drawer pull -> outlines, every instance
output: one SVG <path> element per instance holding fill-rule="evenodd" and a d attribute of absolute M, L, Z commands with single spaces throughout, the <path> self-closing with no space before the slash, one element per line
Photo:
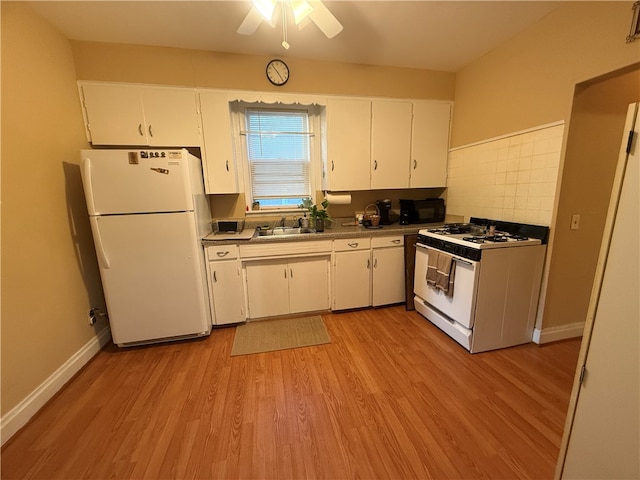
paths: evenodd
<path fill-rule="evenodd" d="M 391 241 L 391 243 L 398 244 L 402 241 L 399 239 L 395 239 Z"/>
<path fill-rule="evenodd" d="M 352 248 L 357 248 L 359 244 L 358 242 L 350 242 L 352 243 L 348 243 L 347 245 Z"/>
<path fill-rule="evenodd" d="M 218 257 L 224 257 L 228 255 L 229 253 L 229 251 L 220 251 L 216 252 L 216 254 Z"/>

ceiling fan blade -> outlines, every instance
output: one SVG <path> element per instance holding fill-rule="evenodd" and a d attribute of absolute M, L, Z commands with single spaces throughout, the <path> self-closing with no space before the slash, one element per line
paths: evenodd
<path fill-rule="evenodd" d="M 340 23 L 320 0 L 310 0 L 309 2 L 313 9 L 310 13 L 309 16 L 319 28 L 328 38 L 332 38 L 342 31 L 343 27 Z"/>
<path fill-rule="evenodd" d="M 262 16 L 253 6 L 237 30 L 237 33 L 243 35 L 252 35 L 257 29 L 263 20 Z"/>

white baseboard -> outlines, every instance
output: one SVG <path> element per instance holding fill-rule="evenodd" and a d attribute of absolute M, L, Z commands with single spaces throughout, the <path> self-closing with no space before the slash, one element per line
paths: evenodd
<path fill-rule="evenodd" d="M 0 419 L 0 435 L 2 446 L 21 428 L 83 367 L 100 349 L 110 341 L 111 337 L 110 327 L 106 326 L 98 334 L 71 357 L 48 378 L 22 401 Z"/>
<path fill-rule="evenodd" d="M 532 341 L 538 344 L 543 344 L 555 341 L 578 337 L 582 337 L 585 324 L 585 322 L 577 322 L 575 323 L 543 329 L 534 329 Z"/>

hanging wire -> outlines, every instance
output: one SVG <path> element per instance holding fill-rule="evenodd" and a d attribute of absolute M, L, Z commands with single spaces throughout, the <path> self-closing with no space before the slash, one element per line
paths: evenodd
<path fill-rule="evenodd" d="M 290 46 L 287 40 L 287 30 L 286 3 L 283 1 L 281 1 L 282 17 L 283 38 L 282 45 L 286 50 L 288 50 Z"/>

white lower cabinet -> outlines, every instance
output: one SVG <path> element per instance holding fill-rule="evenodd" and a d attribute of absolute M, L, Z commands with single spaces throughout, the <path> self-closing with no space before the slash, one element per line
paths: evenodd
<path fill-rule="evenodd" d="M 405 300 L 405 278 L 403 237 L 382 237 L 373 239 L 372 252 L 372 306 L 378 306 L 404 302 Z"/>
<path fill-rule="evenodd" d="M 340 310 L 365 307 L 371 305 L 371 290 L 370 286 L 371 270 L 371 242 L 369 238 L 346 239 L 334 240 L 334 253 L 332 275 L 333 294 L 332 299 L 332 310 Z"/>
<path fill-rule="evenodd" d="M 244 290 L 242 279 L 241 265 L 238 256 L 238 248 L 235 244 L 222 247 L 207 247 L 206 252 L 210 305 L 213 325 L 223 325 L 244 322 L 246 318 Z"/>
<path fill-rule="evenodd" d="M 334 241 L 334 255 L 332 275 L 333 292 L 332 305 L 332 310 L 340 310 L 370 306 L 378 306 L 404 302 L 405 298 L 404 247 L 404 237 L 400 235 L 368 238 L 341 239 Z"/>
<path fill-rule="evenodd" d="M 329 279 L 329 255 L 322 255 L 296 258 L 252 260 L 245 262 L 248 314 L 249 318 L 258 318 L 306 312 L 330 310 Z"/>
<path fill-rule="evenodd" d="M 244 290 L 246 297 L 246 317 L 252 319 L 330 310 L 341 310 L 385 305 L 405 302 L 404 239 L 403 235 L 386 235 L 380 236 L 297 242 L 280 242 L 240 245 L 239 256 L 244 274 Z M 217 262 L 209 262 L 212 269 Z M 215 301 L 216 296 L 214 291 L 212 296 Z"/>

